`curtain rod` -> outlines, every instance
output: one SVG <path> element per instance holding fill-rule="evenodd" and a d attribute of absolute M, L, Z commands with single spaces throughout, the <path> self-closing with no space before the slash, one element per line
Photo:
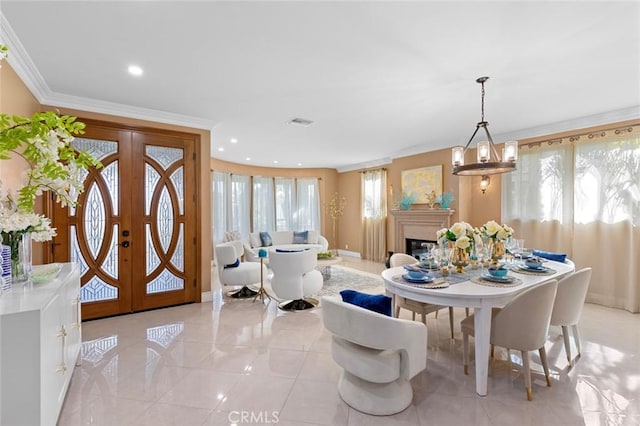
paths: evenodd
<path fill-rule="evenodd" d="M 626 125 L 628 126 L 617 127 L 606 129 L 584 132 L 573 133 L 566 136 L 525 143 L 518 146 L 522 147 L 526 147 L 530 148 L 535 147 L 539 147 L 545 143 L 550 146 L 554 144 L 561 144 L 566 140 L 571 143 L 579 141 L 584 135 L 590 140 L 606 136 L 608 132 L 612 132 L 616 135 L 623 135 L 627 133 L 631 133 L 637 130 L 638 125 Z"/>
<path fill-rule="evenodd" d="M 384 168 L 378 168 L 366 169 L 358 171 L 358 173 L 365 173 L 370 171 L 374 171 L 378 170 L 387 171 L 387 168 L 383 167 Z"/>

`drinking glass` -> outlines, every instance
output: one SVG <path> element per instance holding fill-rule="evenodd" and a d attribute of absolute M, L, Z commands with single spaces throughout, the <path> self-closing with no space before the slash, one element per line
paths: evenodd
<path fill-rule="evenodd" d="M 524 246 L 525 240 L 523 239 L 516 239 L 515 241 L 516 243 L 514 251 L 514 256 L 521 261 L 522 261 L 522 254 L 524 250 Z"/>

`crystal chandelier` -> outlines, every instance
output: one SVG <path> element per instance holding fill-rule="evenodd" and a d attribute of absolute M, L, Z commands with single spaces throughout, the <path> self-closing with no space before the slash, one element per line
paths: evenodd
<path fill-rule="evenodd" d="M 452 172 L 454 175 L 469 176 L 483 176 L 510 172 L 516 170 L 516 163 L 518 151 L 518 141 L 512 141 L 505 142 L 501 159 L 498 153 L 488 129 L 488 123 L 484 118 L 484 99 L 485 93 L 484 84 L 490 77 L 479 77 L 476 82 L 482 84 L 481 121 L 477 123 L 476 128 L 465 147 L 459 146 L 452 148 Z M 473 163 L 465 164 L 465 155 L 469 148 L 471 143 L 481 127 L 483 129 L 488 140 L 477 143 L 477 162 Z"/>

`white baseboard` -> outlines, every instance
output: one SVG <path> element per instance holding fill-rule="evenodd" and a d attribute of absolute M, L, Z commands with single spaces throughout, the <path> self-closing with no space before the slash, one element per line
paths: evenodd
<path fill-rule="evenodd" d="M 338 255 L 341 256 L 345 256 L 354 257 L 359 259 L 361 258 L 361 254 L 359 252 L 355 252 L 346 250 L 338 249 Z"/>
<path fill-rule="evenodd" d="M 202 292 L 201 297 L 201 301 L 202 303 L 207 302 L 211 302 L 213 299 L 211 290 L 206 292 Z"/>

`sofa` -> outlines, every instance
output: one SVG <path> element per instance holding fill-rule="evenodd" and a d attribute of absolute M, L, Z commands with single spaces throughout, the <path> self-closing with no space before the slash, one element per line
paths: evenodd
<path fill-rule="evenodd" d="M 328 241 L 317 231 L 310 230 L 297 232 L 291 231 L 282 231 L 256 232 L 252 233 L 243 241 L 244 247 L 245 261 L 252 261 L 259 262 L 260 260 L 258 253 L 260 249 L 271 250 L 285 250 L 310 249 L 316 251 L 316 253 L 328 251 Z M 268 241 L 270 236 L 271 241 Z"/>

